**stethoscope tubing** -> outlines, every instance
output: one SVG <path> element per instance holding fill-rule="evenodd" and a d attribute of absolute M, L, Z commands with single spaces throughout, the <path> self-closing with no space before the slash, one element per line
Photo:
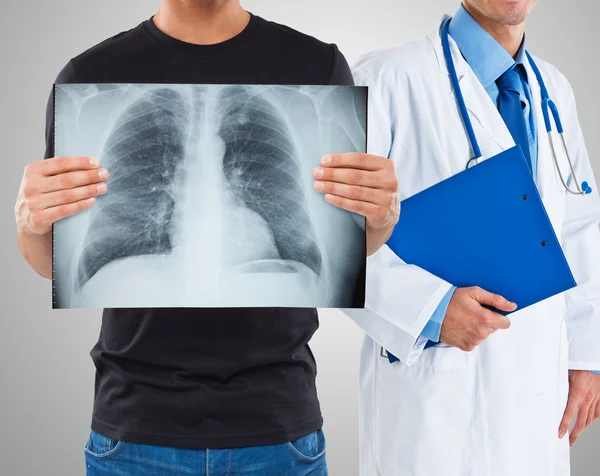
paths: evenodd
<path fill-rule="evenodd" d="M 573 195 L 585 195 L 591 193 L 591 189 L 586 182 L 579 183 L 567 146 L 562 123 L 558 109 L 555 103 L 550 99 L 548 91 L 540 71 L 529 52 L 525 52 L 541 90 L 542 102 L 542 111 L 555 165 L 564 188 Z M 452 18 L 447 18 L 442 25 L 441 33 L 443 50 L 448 71 L 463 123 L 467 132 L 474 156 L 467 162 L 467 168 L 474 166 L 483 158 L 470 118 L 459 82 L 450 47 L 449 36 L 449 25 Z M 577 190 L 572 189 L 563 175 L 558 162 L 552 131 L 552 123 L 550 114 L 556 125 L 557 133 L 561 136 L 561 141 Z"/>

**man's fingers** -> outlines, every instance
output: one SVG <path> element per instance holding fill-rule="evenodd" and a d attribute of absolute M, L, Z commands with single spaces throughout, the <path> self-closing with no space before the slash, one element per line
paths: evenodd
<path fill-rule="evenodd" d="M 475 297 L 480 304 L 486 305 L 494 308 L 501 311 L 510 312 L 517 310 L 517 304 L 509 301 L 503 297 L 499 295 L 488 292 L 482 289 L 476 289 Z"/>
<path fill-rule="evenodd" d="M 74 171 L 52 176 L 44 180 L 44 184 L 42 192 L 55 192 L 57 191 L 71 189 L 101 182 L 107 179 L 109 175 L 108 170 L 101 168 L 99 169 L 95 169 L 83 171 Z"/>
<path fill-rule="evenodd" d="M 564 413 L 562 420 L 559 427 L 559 438 L 563 438 L 568 431 L 578 406 L 578 402 L 573 396 L 571 392 L 568 399 L 567 406 Z"/>
<path fill-rule="evenodd" d="M 393 194 L 385 191 L 373 188 L 354 185 L 349 185 L 335 182 L 319 181 L 318 180 L 314 182 L 314 188 L 316 191 L 354 200 L 372 203 L 378 205 L 389 207 L 393 201 Z"/>
<path fill-rule="evenodd" d="M 40 162 L 41 174 L 49 176 L 56 175 L 71 171 L 82 170 L 86 170 L 98 168 L 100 163 L 97 158 L 86 156 L 61 156 L 59 157 L 50 158 Z"/>
<path fill-rule="evenodd" d="M 53 192 L 40 195 L 34 199 L 30 200 L 30 210 L 35 211 L 42 210 L 51 208 L 66 204 L 73 203 L 103 194 L 107 191 L 107 187 L 106 183 L 102 182 L 96 184 Z"/>
<path fill-rule="evenodd" d="M 395 189 L 394 185 L 397 189 L 397 180 L 395 175 L 383 173 L 379 171 L 374 171 L 346 168 L 336 168 L 318 167 L 313 170 L 313 177 L 319 181 L 326 182 L 333 182 L 342 184 L 353 185 L 378 189 Z"/>
<path fill-rule="evenodd" d="M 44 210 L 40 212 L 41 220 L 45 223 L 52 224 L 62 219 L 76 214 L 90 207 L 95 204 L 96 200 L 93 196 L 89 198 L 72 203 L 62 205 Z"/>
<path fill-rule="evenodd" d="M 570 439 L 569 437 L 570 445 L 573 446 L 581 434 L 587 426 L 586 424 L 590 408 L 589 404 L 585 405 L 585 404 L 580 406 L 578 411 L 577 418 L 576 422 L 570 434 Z"/>
<path fill-rule="evenodd" d="M 325 198 L 330 204 L 348 211 L 353 212 L 366 217 L 375 217 L 382 219 L 388 211 L 385 208 L 371 203 L 344 198 L 336 195 L 326 194 Z"/>
<path fill-rule="evenodd" d="M 338 153 L 324 156 L 321 160 L 321 165 L 326 167 L 341 168 L 347 168 L 373 171 L 385 168 L 393 168 L 393 161 L 385 158 L 363 153 Z"/>

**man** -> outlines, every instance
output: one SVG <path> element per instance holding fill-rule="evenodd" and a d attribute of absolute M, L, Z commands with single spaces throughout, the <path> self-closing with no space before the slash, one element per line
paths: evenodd
<path fill-rule="evenodd" d="M 91 353 L 97 372 L 91 435 L 85 449 L 88 475 L 181 475 L 185 474 L 326 475 L 325 448 L 320 410 L 315 387 L 316 367 L 308 342 L 319 325 L 315 309 L 273 309 L 104 309 L 100 338 Z M 353 84 L 349 66 L 336 47 L 246 12 L 236 0 L 163 0 L 156 16 L 138 26 L 105 41 L 72 59 L 57 77 L 58 83 L 188 83 Z M 96 157 L 53 157 L 53 113 L 51 100 L 47 112 L 47 158 L 26 167 L 15 210 L 21 251 L 28 263 L 42 276 L 51 278 L 52 223 L 92 206 L 96 196 L 106 192 L 109 172 L 100 166 Z M 392 163 L 385 158 L 343 153 L 324 158 L 314 172 L 315 186 L 328 202 L 367 217 L 368 253 L 373 253 L 387 240 L 398 218 L 397 183 Z"/>
<path fill-rule="evenodd" d="M 366 311 L 346 311 L 367 332 L 361 362 L 361 474 L 365 476 L 530 476 L 566 476 L 569 472 L 569 446 L 600 414 L 600 376 L 589 371 L 600 369 L 600 234 L 600 201 L 578 121 L 573 93 L 565 77 L 548 63 L 536 60 L 550 94 L 559 109 L 577 176 L 591 185 L 592 193 L 581 197 L 568 193 L 559 179 L 543 121 L 540 86 L 525 50 L 524 25 L 537 0 L 466 0 L 448 26 L 451 53 L 468 112 L 484 159 L 520 144 L 525 154 L 550 218 L 578 284 L 576 288 L 506 317 L 492 310 L 515 311 L 514 304 L 481 288 L 459 289 L 420 268 L 406 264 L 385 246 L 368 259 Z M 369 152 L 391 158 L 400 170 L 401 198 L 407 198 L 463 170 L 473 154 L 451 82 L 439 26 L 428 36 L 404 45 L 367 54 L 359 59 L 353 70 L 356 83 L 370 86 Z M 556 138 L 561 170 L 573 190 L 575 180 Z M 564 437 L 577 409 L 579 414 L 569 438 Z"/>

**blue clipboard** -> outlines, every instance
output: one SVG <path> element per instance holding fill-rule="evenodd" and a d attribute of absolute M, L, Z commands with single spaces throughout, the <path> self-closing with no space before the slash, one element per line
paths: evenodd
<path fill-rule="evenodd" d="M 490 292 L 501 295 L 517 304 L 520 310 L 574 287 L 576 283 L 546 211 L 520 147 L 516 146 L 402 201 L 400 218 L 387 244 L 404 262 L 418 266 L 458 287 L 478 286 Z"/>

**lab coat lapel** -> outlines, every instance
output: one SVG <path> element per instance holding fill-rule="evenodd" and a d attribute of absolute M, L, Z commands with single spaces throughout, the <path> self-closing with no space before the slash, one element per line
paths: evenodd
<path fill-rule="evenodd" d="M 477 77 L 460 52 L 455 41 L 450 37 L 450 45 L 460 85 L 480 147 L 485 158 L 489 158 L 503 151 L 514 147 L 515 143 L 505 123 L 489 95 Z M 432 40 L 434 46 L 439 67 L 444 74 L 449 75 L 443 52 L 439 27 L 437 33 Z M 482 130 L 493 143 L 494 147 L 490 145 L 490 141 L 480 135 Z"/>
<path fill-rule="evenodd" d="M 502 152 L 515 146 L 514 140 L 496 106 L 485 89 L 468 64 L 462 59 L 466 66 L 466 71 L 459 83 L 463 92 L 464 98 L 477 134 L 478 130 L 474 122 L 479 122 L 480 127 Z M 485 158 L 489 158 L 499 152 L 495 147 L 486 147 L 487 142 L 484 137 L 478 134 L 478 140 L 483 154 Z"/>

